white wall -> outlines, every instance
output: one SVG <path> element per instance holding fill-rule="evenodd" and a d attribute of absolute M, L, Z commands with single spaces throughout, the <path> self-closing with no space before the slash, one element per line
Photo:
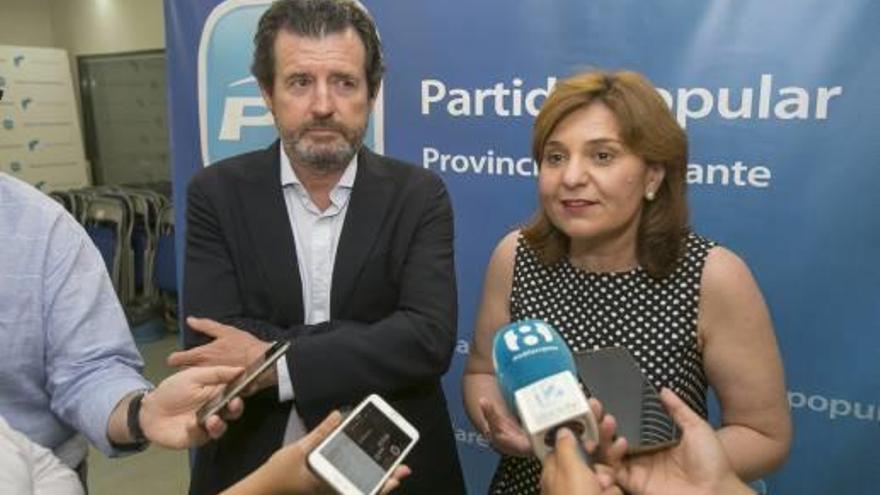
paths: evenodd
<path fill-rule="evenodd" d="M 160 49 L 165 48 L 163 0 L 48 0 L 55 42 L 57 47 L 67 49 L 71 62 L 71 71 L 76 91 L 77 107 L 80 118 L 82 114 L 81 97 L 79 87 L 79 77 L 76 58 L 82 55 L 96 55 Z"/>
<path fill-rule="evenodd" d="M 163 0 L 48 0 L 55 40 L 59 47 L 67 49 L 72 58 L 81 55 L 90 55 L 161 49 L 165 48 Z"/>
<path fill-rule="evenodd" d="M 163 1 L 159 0 L 0 0 L 0 44 L 65 48 L 71 56 L 114 53 L 158 49 L 165 48 Z"/>
<path fill-rule="evenodd" d="M 26 46 L 53 47 L 65 49 L 69 55 L 78 104 L 80 99 L 76 61 L 77 56 L 128 52 L 161 49 L 165 48 L 163 0 L 0 0 L 0 44 Z"/>
<path fill-rule="evenodd" d="M 50 5 L 49 0 L 0 0 L 0 44 L 9 45 L 47 47 L 56 47 L 51 18 Z"/>
<path fill-rule="evenodd" d="M 165 49 L 164 18 L 163 0 L 0 0 L 0 44 L 24 46 L 52 47 L 65 49 L 68 53 L 77 106 L 77 115 L 82 123 L 82 112 L 77 65 L 77 57 L 83 55 L 98 55 L 161 49 Z"/>

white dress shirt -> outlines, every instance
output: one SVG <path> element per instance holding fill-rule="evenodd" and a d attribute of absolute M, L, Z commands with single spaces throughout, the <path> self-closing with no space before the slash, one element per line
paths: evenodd
<path fill-rule="evenodd" d="M 357 170 L 357 155 L 352 159 L 339 181 L 329 193 L 331 205 L 323 212 L 315 205 L 306 189 L 296 175 L 282 146 L 280 150 L 280 177 L 283 194 L 293 235 L 301 280 L 304 316 L 304 323 L 311 325 L 328 321 L 330 317 L 331 286 L 336 252 Z M 280 401 L 293 400 L 294 393 L 285 355 L 276 364 Z M 285 444 L 293 441 L 305 434 L 305 428 L 295 408 L 291 412 L 285 434 Z"/>

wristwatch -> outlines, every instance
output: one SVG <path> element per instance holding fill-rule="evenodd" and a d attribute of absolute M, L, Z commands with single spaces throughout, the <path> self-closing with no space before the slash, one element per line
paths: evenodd
<path fill-rule="evenodd" d="M 139 414 L 141 410 L 142 400 L 149 390 L 142 390 L 137 392 L 128 404 L 127 425 L 130 435 L 134 440 L 134 448 L 141 448 L 150 442 L 146 437 L 141 426 Z"/>

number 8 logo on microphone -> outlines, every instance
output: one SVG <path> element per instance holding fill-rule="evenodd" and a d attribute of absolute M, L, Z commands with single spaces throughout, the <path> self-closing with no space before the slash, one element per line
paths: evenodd
<path fill-rule="evenodd" d="M 553 342 L 553 335 L 550 329 L 543 322 L 537 321 L 527 321 L 522 323 L 515 328 L 508 329 L 504 334 L 503 339 L 508 350 L 512 352 L 517 352 L 521 349 L 519 345 L 520 339 L 520 335 L 523 344 L 528 347 L 533 347 L 542 343 L 548 344 Z"/>

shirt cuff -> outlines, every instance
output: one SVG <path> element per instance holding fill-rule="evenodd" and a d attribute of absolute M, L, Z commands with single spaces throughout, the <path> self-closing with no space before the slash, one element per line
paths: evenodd
<path fill-rule="evenodd" d="M 276 364 L 276 369 L 278 384 L 278 388 L 279 402 L 284 402 L 293 400 L 294 396 L 294 392 L 291 379 L 289 373 L 289 369 L 287 363 L 287 355 L 280 357 Z"/>
<path fill-rule="evenodd" d="M 125 455 L 132 452 L 119 448 L 111 443 L 107 435 L 109 422 L 112 412 L 126 395 L 138 390 L 153 389 L 152 384 L 133 371 L 130 377 L 117 383 L 104 383 L 99 391 L 85 404 L 81 413 L 84 418 L 95 418 L 84 428 L 77 428 L 89 438 L 96 448 L 109 457 Z"/>

